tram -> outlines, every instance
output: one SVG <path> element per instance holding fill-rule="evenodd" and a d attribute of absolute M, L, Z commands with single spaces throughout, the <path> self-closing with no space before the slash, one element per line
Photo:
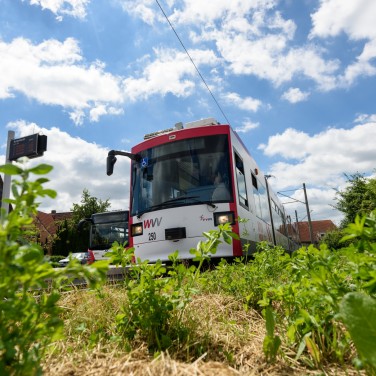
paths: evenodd
<path fill-rule="evenodd" d="M 284 209 L 277 196 L 269 186 L 267 179 L 235 131 L 229 125 L 219 124 L 213 117 L 185 124 L 179 123 L 172 128 L 145 135 L 144 140 L 128 152 L 111 150 L 107 158 L 107 174 L 112 175 L 117 154 L 131 158 L 131 180 L 129 218 L 129 246 L 134 247 L 135 257 L 152 262 L 168 260 L 168 255 L 178 250 L 180 259 L 191 259 L 190 249 L 195 248 L 200 240 L 206 240 L 202 233 L 214 229 L 220 224 L 228 222 L 232 225 L 233 231 L 238 234 L 240 240 L 234 240 L 230 245 L 223 242 L 212 257 L 227 258 L 243 256 L 255 252 L 257 243 L 263 241 L 282 246 L 287 250 L 291 249 L 291 243 L 288 236 Z"/>

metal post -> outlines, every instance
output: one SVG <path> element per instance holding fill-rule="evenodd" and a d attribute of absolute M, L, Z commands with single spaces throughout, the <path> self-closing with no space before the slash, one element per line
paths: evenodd
<path fill-rule="evenodd" d="M 273 217 L 272 212 L 270 195 L 269 191 L 268 178 L 272 177 L 270 176 L 272 175 L 265 175 L 265 180 L 267 193 L 267 197 L 269 206 L 269 211 L 271 223 L 272 234 L 273 238 L 273 243 L 275 247 L 277 245 L 276 240 L 274 225 Z"/>
<path fill-rule="evenodd" d="M 10 175 L 4 174 L 3 190 L 2 199 L 2 203 L 1 207 L 6 210 L 5 211 L 7 214 L 9 211 L 9 203 L 5 203 L 3 199 L 7 199 L 10 197 L 11 177 Z M 10 148 L 10 144 L 11 140 L 13 140 L 15 136 L 15 132 L 13 131 L 8 131 L 8 136 L 6 154 L 6 159 L 5 163 L 8 164 L 12 162 L 9 159 Z"/>
<path fill-rule="evenodd" d="M 314 243 L 313 238 L 312 224 L 311 220 L 309 207 L 307 195 L 305 183 L 303 183 L 303 187 L 305 199 L 306 208 L 307 212 L 308 223 L 309 227 L 310 239 L 312 245 Z"/>
<path fill-rule="evenodd" d="M 300 233 L 299 226 L 298 217 L 297 210 L 295 210 L 295 215 L 297 228 L 298 242 L 301 243 Z"/>

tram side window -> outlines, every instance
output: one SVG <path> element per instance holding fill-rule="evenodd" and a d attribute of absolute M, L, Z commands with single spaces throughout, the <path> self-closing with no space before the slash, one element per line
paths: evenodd
<path fill-rule="evenodd" d="M 261 208 L 260 197 L 258 189 L 258 183 L 257 179 L 253 173 L 251 173 L 252 178 L 253 192 L 255 201 L 256 215 L 257 217 L 262 218 L 262 212 Z"/>
<path fill-rule="evenodd" d="M 245 175 L 244 170 L 244 166 L 243 162 L 237 154 L 235 152 L 235 159 L 236 175 L 238 191 L 239 201 L 240 205 L 248 209 L 248 200 L 246 186 Z"/>
<path fill-rule="evenodd" d="M 272 207 L 273 221 L 275 230 L 283 234 L 284 233 L 283 218 L 283 214 L 282 212 L 276 203 L 272 200 L 271 201 Z"/>
<path fill-rule="evenodd" d="M 260 182 L 259 183 L 259 191 L 258 189 L 259 194 L 261 210 L 261 218 L 266 222 L 270 223 L 270 217 L 268 199 L 266 189 L 264 185 Z"/>
<path fill-rule="evenodd" d="M 270 223 L 269 213 L 268 208 L 268 201 L 266 189 L 264 185 L 257 179 L 255 175 L 251 172 L 252 179 L 253 191 L 255 201 L 256 211 L 256 216 L 262 219 L 266 222 Z"/>

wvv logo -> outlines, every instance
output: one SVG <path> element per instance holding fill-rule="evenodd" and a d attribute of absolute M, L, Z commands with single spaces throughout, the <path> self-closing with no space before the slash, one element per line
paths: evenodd
<path fill-rule="evenodd" d="M 162 217 L 158 218 L 144 220 L 144 228 L 148 228 L 158 226 L 160 226 L 162 219 Z"/>

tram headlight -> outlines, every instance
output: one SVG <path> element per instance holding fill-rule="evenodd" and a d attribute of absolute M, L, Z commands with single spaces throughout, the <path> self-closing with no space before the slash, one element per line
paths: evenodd
<path fill-rule="evenodd" d="M 139 236 L 143 234 L 143 229 L 142 222 L 140 222 L 131 225 L 131 235 L 132 237 Z"/>
<path fill-rule="evenodd" d="M 230 211 L 228 212 L 222 212 L 214 213 L 214 225 L 217 226 L 221 224 L 229 223 L 233 225 L 235 224 L 235 217 L 234 212 Z"/>

